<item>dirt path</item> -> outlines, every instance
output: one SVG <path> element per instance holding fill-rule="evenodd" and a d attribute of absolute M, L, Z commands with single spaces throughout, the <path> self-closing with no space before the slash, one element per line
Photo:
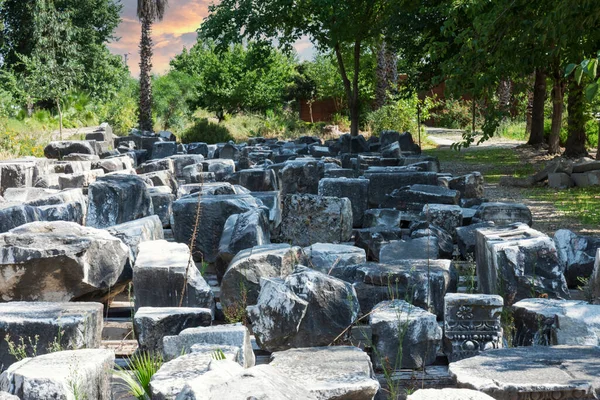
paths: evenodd
<path fill-rule="evenodd" d="M 508 202 L 519 202 L 528 206 L 532 211 L 534 223 L 533 227 L 551 236 L 559 229 L 568 229 L 583 235 L 600 235 L 600 226 L 594 226 L 586 224 L 558 209 L 553 202 L 538 200 L 531 197 L 532 189 L 501 186 L 497 183 L 486 182 L 485 189 L 485 197 L 491 201 Z M 475 146 L 462 151 L 475 152 L 491 148 L 514 149 L 523 165 L 531 165 L 534 171 L 538 171 L 544 168 L 546 162 L 550 161 L 554 156 L 548 156 L 545 152 L 522 146 L 522 142 L 494 139 L 481 146 Z M 456 175 L 477 171 L 485 174 L 490 171 L 503 170 L 503 165 L 465 163 L 458 157 L 457 160 L 441 161 L 442 172 L 450 172 Z M 430 139 L 440 144 L 440 148 L 450 147 L 446 141 L 456 141 L 461 136 L 446 133 L 442 135 L 438 134 L 429 135 Z M 515 172 L 509 166 L 501 172 L 505 175 L 511 175 Z"/>

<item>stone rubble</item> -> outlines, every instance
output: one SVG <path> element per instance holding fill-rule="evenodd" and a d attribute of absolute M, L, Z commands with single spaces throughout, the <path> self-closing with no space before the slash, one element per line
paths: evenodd
<path fill-rule="evenodd" d="M 328 140 L 305 136 L 292 141 L 251 137 L 247 143 L 178 143 L 172 132 L 132 132 L 126 137 L 116 137 L 105 123 L 86 134 L 86 140 L 49 142 L 43 158 L 28 157 L 0 162 L 0 373 L 0 399 L 15 394 L 22 399 L 72 398 L 68 386 L 75 382 L 89 399 L 111 399 L 110 372 L 114 362 L 113 350 L 100 350 L 104 316 L 112 323 L 108 307 L 129 286 L 135 312 L 133 323 L 139 350 L 163 354 L 166 361 L 151 381 L 152 399 L 328 399 L 369 400 L 385 398 L 384 367 L 432 369 L 447 360 L 459 388 L 417 390 L 408 399 L 561 398 L 592 398 L 600 396 L 596 346 L 600 346 L 600 239 L 560 229 L 552 238 L 531 228 L 535 218 L 524 204 L 490 202 L 485 198 L 483 174 L 475 171 L 458 176 L 442 172 L 437 158 L 422 154 L 409 133 L 385 131 L 368 139 L 341 133 Z M 523 184 L 545 182 L 557 188 L 600 184 L 600 162 L 586 159 L 569 162 L 557 159 L 531 178 L 508 182 Z M 16 344 L 39 336 L 38 356 L 19 361 L 10 352 L 6 335 Z M 59 333 L 64 351 L 44 355 Z M 582 286 L 585 300 L 569 300 L 574 289 Z M 503 325 L 508 314 L 514 319 L 514 331 Z M 503 348 L 509 342 L 531 348 Z M 35 355 L 31 346 L 24 346 L 27 357 Z"/>

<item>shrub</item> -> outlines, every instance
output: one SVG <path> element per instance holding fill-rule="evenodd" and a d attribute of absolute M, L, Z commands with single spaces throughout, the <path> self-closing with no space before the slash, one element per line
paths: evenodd
<path fill-rule="evenodd" d="M 419 99 L 415 95 L 408 98 L 401 98 L 392 102 L 366 115 L 366 126 L 373 134 L 377 135 L 384 130 L 395 130 L 401 132 L 409 132 L 414 133 L 418 132 L 417 107 L 419 104 Z M 421 103 L 421 119 L 423 120 L 428 118 L 431 105 L 431 101 L 427 100 Z"/>
<path fill-rule="evenodd" d="M 436 108 L 431 111 L 431 117 L 435 120 L 436 126 L 453 129 L 465 129 L 471 126 L 472 122 L 472 103 L 469 101 L 450 99 L 444 99 L 446 100 L 436 103 Z M 477 120 L 482 122 L 482 116 L 477 114 Z"/>
<path fill-rule="evenodd" d="M 185 143 L 204 142 L 210 144 L 221 143 L 230 141 L 234 139 L 228 129 L 224 126 L 210 121 L 206 118 L 201 118 L 195 120 L 193 125 L 184 131 L 180 136 L 180 142 Z"/>

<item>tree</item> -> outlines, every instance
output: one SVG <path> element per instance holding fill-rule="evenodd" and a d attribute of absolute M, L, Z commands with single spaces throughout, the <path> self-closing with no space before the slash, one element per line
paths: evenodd
<path fill-rule="evenodd" d="M 139 115 L 139 126 L 141 130 L 149 131 L 153 131 L 152 110 L 152 87 L 151 76 L 153 49 L 151 34 L 152 24 L 163 19 L 168 2 L 168 0 L 138 0 L 137 5 L 137 16 L 141 23 L 140 58 L 140 92 Z"/>
<path fill-rule="evenodd" d="M 61 101 L 73 86 L 82 67 L 76 63 L 78 48 L 74 39 L 75 31 L 70 21 L 68 13 L 57 11 L 52 0 L 37 0 L 34 9 L 34 18 L 32 28 L 34 40 L 31 44 L 32 48 L 29 55 L 20 55 L 24 71 L 26 92 L 38 100 L 52 99 L 55 103 L 59 114 L 60 134 L 62 139 L 62 116 Z"/>
<path fill-rule="evenodd" d="M 263 112 L 267 110 L 280 107 L 292 84 L 295 74 L 295 60 L 287 56 L 268 45 L 255 43 L 231 45 L 221 51 L 217 51 L 215 43 L 200 39 L 189 51 L 185 50 L 171 61 L 172 70 L 190 75 L 195 83 L 195 95 L 191 105 L 196 108 L 204 108 L 214 112 L 221 122 L 226 115 L 244 111 Z"/>
<path fill-rule="evenodd" d="M 153 83 L 153 107 L 156 118 L 161 124 L 162 130 L 183 129 L 185 118 L 190 116 L 191 112 L 189 105 L 194 89 L 194 79 L 189 75 L 183 72 L 173 70 L 167 74 L 154 78 Z"/>
<path fill-rule="evenodd" d="M 58 12 L 67 14 L 73 29 L 73 40 L 77 43 L 78 51 L 74 56 L 77 63 L 82 65 L 85 73 L 79 74 L 75 83 L 75 88 L 85 92 L 97 99 L 107 100 L 125 85 L 129 72 L 119 56 L 111 54 L 105 45 L 110 41 L 115 40 L 114 33 L 121 20 L 120 14 L 122 7 L 119 1 L 111 0 L 54 0 L 53 5 Z M 4 67 L 12 69 L 17 73 L 22 72 L 24 67 L 18 55 L 30 55 L 34 45 L 34 20 L 37 0 L 26 1 L 18 0 L 2 0 L 0 4 L 0 59 L 4 59 Z"/>
<path fill-rule="evenodd" d="M 209 8 L 210 14 L 200 27 L 200 33 L 205 37 L 213 39 L 225 47 L 231 43 L 240 42 L 245 38 L 264 42 L 276 39 L 282 48 L 288 48 L 303 36 L 308 36 L 316 47 L 325 52 L 333 52 L 336 58 L 349 108 L 351 120 L 351 135 L 356 136 L 359 132 L 360 105 L 359 88 L 360 61 L 363 48 L 385 33 L 395 31 L 390 24 L 390 16 L 399 11 L 395 8 L 398 2 L 386 0 L 308 0 L 300 2 L 292 2 L 285 0 L 224 0 Z M 345 47 L 351 48 L 349 60 L 344 58 Z"/>

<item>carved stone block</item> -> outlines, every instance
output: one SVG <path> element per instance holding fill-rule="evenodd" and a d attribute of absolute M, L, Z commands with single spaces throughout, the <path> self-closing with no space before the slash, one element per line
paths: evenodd
<path fill-rule="evenodd" d="M 450 363 L 477 355 L 483 351 L 502 347 L 502 332 L 500 317 L 504 303 L 501 296 L 493 295 L 452 293 L 445 296 L 444 330 L 444 351 Z"/>

